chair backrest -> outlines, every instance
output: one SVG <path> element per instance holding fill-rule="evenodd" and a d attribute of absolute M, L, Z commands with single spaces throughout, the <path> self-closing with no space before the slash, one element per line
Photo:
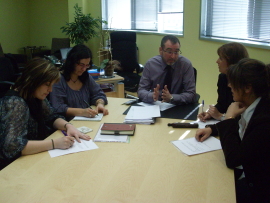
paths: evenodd
<path fill-rule="evenodd" d="M 197 76 L 197 72 L 196 68 L 193 67 L 194 71 L 195 83 L 196 86 Z M 196 102 L 199 102 L 200 96 L 197 92 L 196 95 Z"/>
<path fill-rule="evenodd" d="M 70 46 L 70 39 L 68 38 L 52 38 L 51 53 L 52 55 L 56 53 L 56 52 L 60 54 L 60 49 L 63 48 L 69 48 Z"/>
<path fill-rule="evenodd" d="M 197 72 L 196 68 L 193 67 L 194 71 L 195 83 L 196 85 L 197 76 Z"/>
<path fill-rule="evenodd" d="M 4 53 L 0 42 L 0 57 L 4 57 Z"/>
<path fill-rule="evenodd" d="M 14 83 L 6 81 L 0 81 L 0 97 L 1 99 L 4 95 L 5 97 L 5 95 L 12 85 L 14 85 Z"/>
<path fill-rule="evenodd" d="M 0 57 L 0 81 L 7 81 L 14 82 L 16 78 L 15 77 L 15 72 L 12 64 L 10 60 L 11 59 L 9 59 L 5 57 Z"/>
<path fill-rule="evenodd" d="M 113 60 L 117 60 L 120 61 L 123 71 L 121 72 L 127 72 L 132 73 L 135 69 L 137 72 L 140 68 L 139 63 L 138 65 L 137 51 L 136 36 L 136 32 L 122 31 L 116 31 L 110 33 L 111 40 L 112 56 Z"/>

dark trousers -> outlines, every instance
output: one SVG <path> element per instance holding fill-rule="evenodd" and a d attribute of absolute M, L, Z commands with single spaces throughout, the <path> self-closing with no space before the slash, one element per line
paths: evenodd
<path fill-rule="evenodd" d="M 241 180 L 236 180 L 235 183 L 236 193 L 236 197 L 237 203 L 249 203 L 254 202 L 251 199 L 251 194 L 250 189 L 247 183 L 246 178 L 242 178 Z"/>

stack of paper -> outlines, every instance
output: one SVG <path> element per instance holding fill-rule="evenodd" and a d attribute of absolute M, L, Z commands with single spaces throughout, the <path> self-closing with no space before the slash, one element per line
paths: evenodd
<path fill-rule="evenodd" d="M 129 123 L 146 124 L 151 124 L 155 122 L 155 118 L 161 116 L 160 113 L 160 108 L 158 105 L 155 105 L 151 106 L 131 106 L 131 107 L 125 118 L 124 123 Z"/>
<path fill-rule="evenodd" d="M 146 106 L 158 105 L 160 107 L 160 111 L 164 111 L 175 106 L 176 106 L 176 105 L 164 102 L 158 101 L 152 103 L 148 103 L 142 102 L 138 103 L 139 105 Z"/>

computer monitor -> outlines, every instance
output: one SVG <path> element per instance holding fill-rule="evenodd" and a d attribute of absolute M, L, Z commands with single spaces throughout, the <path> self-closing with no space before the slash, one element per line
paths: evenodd
<path fill-rule="evenodd" d="M 71 47 L 69 48 L 61 48 L 60 50 L 61 54 L 61 58 L 63 58 L 60 60 L 65 61 L 66 60 L 68 52 L 73 48 Z"/>

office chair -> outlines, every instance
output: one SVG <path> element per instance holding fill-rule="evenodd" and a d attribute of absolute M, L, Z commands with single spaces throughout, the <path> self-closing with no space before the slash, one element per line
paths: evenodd
<path fill-rule="evenodd" d="M 51 56 L 52 55 L 56 56 L 59 60 L 61 59 L 61 55 L 60 50 L 62 48 L 69 48 L 70 46 L 70 39 L 68 38 L 52 38 L 51 52 Z"/>
<path fill-rule="evenodd" d="M 196 68 L 193 67 L 194 71 L 195 83 L 196 86 L 197 76 L 197 72 Z M 197 92 L 196 94 L 196 101 L 198 104 L 200 97 L 200 96 Z"/>
<path fill-rule="evenodd" d="M 8 58 L 4 57 L 0 57 L 0 98 L 4 96 L 6 92 L 7 92 L 14 83 L 16 80 L 18 76 L 15 72 L 11 62 Z"/>
<path fill-rule="evenodd" d="M 121 64 L 121 70 L 116 70 L 117 74 L 125 78 L 123 82 L 125 86 L 125 90 L 132 92 L 137 92 L 137 91 L 141 76 L 138 74 L 143 71 L 142 70 L 142 69 L 138 62 L 138 50 L 136 42 L 136 32 L 122 31 L 115 31 L 110 33 L 111 42 L 112 58 L 114 60 L 118 60 Z"/>

